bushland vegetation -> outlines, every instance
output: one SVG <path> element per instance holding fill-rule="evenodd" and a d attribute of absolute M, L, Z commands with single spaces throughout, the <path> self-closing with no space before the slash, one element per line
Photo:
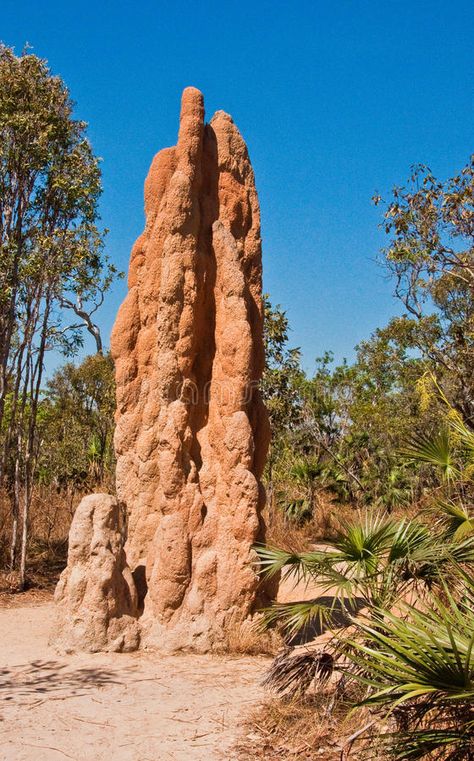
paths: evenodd
<path fill-rule="evenodd" d="M 384 209 L 383 222 L 389 241 L 381 262 L 394 279 L 396 294 L 406 309 L 357 348 L 356 362 L 334 367 L 329 354 L 320 359 L 312 379 L 299 370 L 298 352 L 287 350 L 288 326 L 284 313 L 267 305 L 271 328 L 266 330 L 270 347 L 266 381 L 275 437 L 267 472 L 270 491 L 287 525 L 315 525 L 301 548 L 282 530 L 258 551 L 263 575 L 282 574 L 315 590 L 313 600 L 275 604 L 264 613 L 264 627 L 279 627 L 289 648 L 274 661 L 266 682 L 282 699 L 271 707 L 273 742 L 278 743 L 299 725 L 295 717 L 314 712 L 318 734 L 327 742 L 335 725 L 357 724 L 333 758 L 466 759 L 473 758 L 474 638 L 474 517 L 473 494 L 474 455 L 473 382 L 474 165 L 472 159 L 456 177 L 440 183 L 425 166 L 415 167 L 405 187 L 396 187 Z M 293 646 L 304 641 L 313 643 L 302 652 Z M 340 502 L 349 504 L 353 515 L 341 511 Z M 293 758 L 309 758 L 304 747 Z M 330 742 L 325 749 L 332 759 L 334 751 Z"/>
<path fill-rule="evenodd" d="M 73 356 L 82 345 L 84 329 L 93 336 L 99 357 L 103 354 L 100 333 L 93 319 L 117 271 L 102 251 L 104 231 L 99 227 L 98 202 L 101 191 L 99 161 L 93 154 L 86 135 L 86 124 L 73 118 L 73 105 L 66 87 L 59 77 L 53 76 L 44 61 L 27 52 L 19 57 L 4 45 L 0 50 L 0 474 L 2 558 L 21 589 L 27 584 L 27 559 L 31 541 L 32 504 L 37 504 L 36 525 L 42 524 L 40 536 L 50 542 L 56 533 L 55 525 L 62 506 L 55 499 L 52 509 L 45 488 L 53 483 L 59 491 L 71 487 L 71 471 L 84 471 L 84 459 L 79 451 L 69 453 L 72 459 L 65 472 L 59 473 L 57 460 L 65 455 L 63 442 L 57 437 L 65 434 L 66 420 L 53 420 L 55 413 L 62 416 L 63 402 L 60 398 L 60 377 L 73 372 L 66 368 L 49 384 L 44 383 L 47 354 Z M 45 505 L 49 507 L 47 517 L 42 513 Z"/>

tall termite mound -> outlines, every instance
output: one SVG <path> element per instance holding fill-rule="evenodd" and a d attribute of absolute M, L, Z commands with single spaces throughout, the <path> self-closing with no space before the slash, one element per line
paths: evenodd
<path fill-rule="evenodd" d="M 261 284 L 262 269 L 259 207 L 253 172 L 245 143 L 231 117 L 220 110 L 205 125 L 203 95 L 192 87 L 183 91 L 178 146 L 164 149 L 155 156 L 145 183 L 146 228 L 133 247 L 130 264 L 128 294 L 119 311 L 112 335 L 112 351 L 116 365 L 117 409 L 115 446 L 117 457 L 117 495 L 128 511 L 127 560 L 142 588 L 146 577 L 143 622 L 146 642 L 168 649 L 187 648 L 204 651 L 225 645 L 229 630 L 251 615 L 259 596 L 258 579 L 252 564 L 252 545 L 263 538 L 261 515 L 264 499 L 261 477 L 269 440 L 268 418 L 258 388 L 264 362 Z"/>

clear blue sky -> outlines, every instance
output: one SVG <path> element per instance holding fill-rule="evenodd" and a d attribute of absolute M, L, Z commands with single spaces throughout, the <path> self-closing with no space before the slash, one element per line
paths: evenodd
<path fill-rule="evenodd" d="M 439 177 L 449 176 L 464 164 L 473 150 L 474 10 L 473 0 L 294 0 L 290 2 L 247 0 L 156 1 L 88 0 L 73 3 L 56 0 L 0 0 L 0 39 L 20 51 L 26 41 L 64 78 L 77 104 L 77 115 L 90 123 L 89 134 L 96 153 L 103 158 L 104 193 L 101 208 L 103 223 L 109 228 L 108 252 L 123 270 L 127 267 L 130 248 L 143 227 L 143 181 L 155 151 L 176 141 L 181 89 L 190 84 L 204 91 L 208 117 L 220 107 L 232 114 L 248 144 L 260 195 L 264 249 L 264 286 L 274 300 L 287 310 L 292 328 L 291 343 L 302 346 L 306 368 L 312 369 L 316 355 L 333 348 L 337 359 L 353 356 L 353 347 L 398 310 L 390 285 L 374 261 L 384 237 L 378 227 L 381 212 L 370 204 L 373 191 L 387 192 L 393 184 L 403 182 L 413 162 L 427 163 Z M 103 309 L 100 321 L 106 342 L 126 284 L 119 283 Z"/>

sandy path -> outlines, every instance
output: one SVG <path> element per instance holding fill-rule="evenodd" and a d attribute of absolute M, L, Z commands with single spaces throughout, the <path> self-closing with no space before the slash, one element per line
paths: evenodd
<path fill-rule="evenodd" d="M 74 655 L 60 658 L 47 643 L 50 628 L 54 620 L 54 608 L 50 602 L 35 606 L 0 609 L 0 640 L 1 644 L 0 693 L 3 699 L 0 711 L 0 761 L 60 761 L 67 758 L 79 761 L 116 761 L 233 761 L 236 757 L 232 750 L 242 719 L 262 697 L 258 683 L 268 661 L 263 658 L 241 656 L 232 658 L 185 655 L 163 657 L 153 653 Z"/>

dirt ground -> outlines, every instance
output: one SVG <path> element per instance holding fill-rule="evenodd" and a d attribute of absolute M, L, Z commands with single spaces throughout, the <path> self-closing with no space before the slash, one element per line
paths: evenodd
<path fill-rule="evenodd" d="M 51 601 L 42 599 L 0 608 L 0 633 L 2 658 L 0 665 L 0 761 L 59 761 L 64 758 L 79 761 L 216 761 L 233 761 L 238 757 L 232 749 L 242 730 L 241 723 L 263 697 L 259 683 L 269 660 L 262 657 L 238 656 L 234 657 L 182 655 L 164 657 L 154 653 L 144 652 L 128 654 L 79 654 L 60 657 L 48 644 L 49 631 L 54 624 L 54 608 Z"/>

